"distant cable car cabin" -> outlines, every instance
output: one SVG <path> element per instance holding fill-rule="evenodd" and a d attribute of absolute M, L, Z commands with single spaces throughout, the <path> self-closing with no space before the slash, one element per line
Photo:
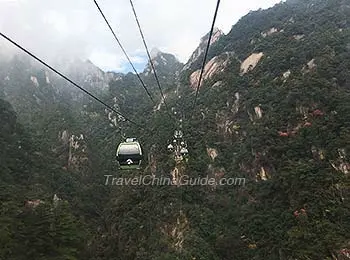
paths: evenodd
<path fill-rule="evenodd" d="M 186 148 L 182 148 L 180 151 L 180 153 L 182 156 L 186 156 L 188 153 L 188 149 Z"/>
<path fill-rule="evenodd" d="M 173 151 L 174 150 L 174 146 L 171 144 L 169 144 L 167 148 L 169 151 Z"/>
<path fill-rule="evenodd" d="M 181 139 L 183 136 L 183 134 L 181 130 L 175 130 L 174 135 L 175 138 L 177 139 Z"/>
<path fill-rule="evenodd" d="M 119 166 L 119 168 L 123 170 L 132 169 L 140 169 L 140 166 L 143 158 L 142 149 L 138 141 L 136 141 L 136 138 L 127 138 L 125 142 L 120 143 L 117 149 L 116 156 Z"/>

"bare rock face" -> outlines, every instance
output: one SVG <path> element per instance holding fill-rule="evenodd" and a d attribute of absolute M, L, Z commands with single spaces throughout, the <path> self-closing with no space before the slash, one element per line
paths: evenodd
<path fill-rule="evenodd" d="M 253 53 L 247 58 L 242 62 L 241 67 L 241 75 L 243 75 L 254 69 L 257 65 L 261 59 L 264 55 L 264 53 L 262 52 L 258 53 Z"/>
<path fill-rule="evenodd" d="M 30 78 L 35 87 L 39 87 L 39 84 L 37 78 L 35 76 L 31 76 Z"/>
<path fill-rule="evenodd" d="M 256 106 L 254 109 L 256 116 L 259 120 L 260 118 L 261 120 L 263 112 L 260 106 Z"/>
<path fill-rule="evenodd" d="M 307 65 L 309 69 L 310 70 L 314 69 L 316 67 L 315 60 L 316 59 L 314 59 L 310 60 L 307 64 Z"/>
<path fill-rule="evenodd" d="M 317 66 L 317 65 L 314 58 L 312 59 L 308 62 L 306 63 L 308 64 L 304 65 L 301 71 L 303 72 L 301 73 L 308 73 L 314 70 Z"/>
<path fill-rule="evenodd" d="M 275 33 L 279 32 L 279 30 L 273 27 L 268 30 L 269 31 L 263 32 L 261 34 L 263 38 L 264 36 L 264 38 L 268 36 L 270 36 Z"/>
<path fill-rule="evenodd" d="M 283 78 L 286 79 L 291 75 L 291 71 L 289 70 L 284 73 L 283 74 Z"/>
<path fill-rule="evenodd" d="M 294 39 L 299 41 L 299 40 L 303 39 L 305 35 L 303 34 L 297 34 L 299 35 L 294 35 L 293 37 Z"/>
<path fill-rule="evenodd" d="M 183 68 L 183 70 L 185 70 L 189 69 L 194 62 L 204 53 L 206 48 L 209 37 L 209 32 L 208 34 L 201 38 L 201 40 L 199 45 L 195 51 L 193 53 L 188 61 Z M 213 34 L 211 39 L 210 44 L 211 45 L 219 40 L 222 35 L 223 37 L 224 33 L 222 31 L 217 28 L 214 28 Z"/>
<path fill-rule="evenodd" d="M 213 58 L 206 64 L 204 69 L 201 84 L 201 86 L 203 81 L 209 79 L 216 74 L 224 71 L 229 62 L 230 58 L 233 54 L 233 52 L 228 52 L 218 56 L 217 56 Z M 201 70 L 199 69 L 191 74 L 190 79 L 190 83 L 192 88 L 197 88 Z"/>
<path fill-rule="evenodd" d="M 214 161 L 215 159 L 218 155 L 218 151 L 214 148 L 207 148 L 207 153 L 210 158 Z"/>

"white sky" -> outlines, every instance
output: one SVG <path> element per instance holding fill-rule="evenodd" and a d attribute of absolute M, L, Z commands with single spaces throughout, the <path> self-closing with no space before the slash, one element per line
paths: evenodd
<path fill-rule="evenodd" d="M 127 61 L 95 6 L 93 0 L 0 0 L 0 31 L 41 57 L 48 59 L 53 59 L 58 55 L 62 57 L 78 57 L 90 60 L 102 69 L 125 72 L 129 69 Z M 157 47 L 162 51 L 172 53 L 182 62 L 186 62 L 190 55 L 198 45 L 201 37 L 209 32 L 217 0 L 133 0 L 149 48 Z M 127 52 L 138 69 L 142 70 L 147 60 L 142 42 L 132 12 L 129 0 L 97 0 Z M 216 26 L 227 34 L 237 21 L 251 10 L 271 7 L 281 0 L 221 0 Z M 4 43 L 4 39 L 0 39 L 0 46 Z"/>

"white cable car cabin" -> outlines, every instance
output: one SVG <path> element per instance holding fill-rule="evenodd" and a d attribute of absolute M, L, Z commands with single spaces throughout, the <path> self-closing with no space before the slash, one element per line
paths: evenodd
<path fill-rule="evenodd" d="M 183 136 L 183 134 L 181 130 L 175 130 L 174 135 L 175 138 L 177 139 L 181 139 Z"/>
<path fill-rule="evenodd" d="M 138 141 L 136 141 L 136 138 L 127 138 L 125 142 L 120 143 L 117 149 L 116 157 L 119 165 L 119 168 L 127 170 L 128 169 L 140 169 L 140 167 L 143 157 L 142 149 Z"/>
<path fill-rule="evenodd" d="M 180 154 L 183 156 L 184 156 L 188 155 L 188 149 L 187 148 L 183 148 L 180 150 Z"/>
<path fill-rule="evenodd" d="M 171 144 L 169 144 L 167 148 L 169 151 L 173 151 L 174 150 L 174 146 Z"/>

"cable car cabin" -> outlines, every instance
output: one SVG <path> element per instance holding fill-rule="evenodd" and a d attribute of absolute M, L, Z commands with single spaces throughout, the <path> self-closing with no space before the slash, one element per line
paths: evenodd
<path fill-rule="evenodd" d="M 142 160 L 143 156 L 141 147 L 138 141 L 137 142 L 135 138 L 127 138 L 126 141 L 119 144 L 116 155 L 119 166 L 119 168 L 124 170 L 131 169 L 140 169 L 140 167 Z"/>
<path fill-rule="evenodd" d="M 171 144 L 169 144 L 167 148 L 169 150 L 167 151 L 171 151 L 170 152 L 174 150 L 174 146 Z"/>
<path fill-rule="evenodd" d="M 188 154 L 188 149 L 187 148 L 183 148 L 180 150 L 180 154 L 183 156 L 187 156 Z"/>

